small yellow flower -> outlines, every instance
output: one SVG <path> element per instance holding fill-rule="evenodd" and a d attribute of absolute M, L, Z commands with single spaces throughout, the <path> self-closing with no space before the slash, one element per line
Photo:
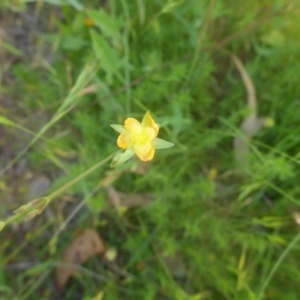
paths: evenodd
<path fill-rule="evenodd" d="M 143 125 L 140 122 L 133 118 L 126 118 L 124 126 L 125 128 L 125 132 L 121 133 L 117 141 L 118 146 L 123 149 L 126 149 L 130 147 L 134 147 L 134 150 L 138 157 L 143 161 L 147 161 L 151 160 L 154 156 L 155 150 L 153 143 L 154 139 L 157 137 L 159 129 L 158 125 L 154 121 L 148 111 L 145 116 L 145 121 Z"/>
<path fill-rule="evenodd" d="M 94 22 L 91 18 L 87 17 L 84 19 L 84 24 L 88 27 L 93 27 L 94 26 Z"/>
<path fill-rule="evenodd" d="M 135 154 L 143 161 L 149 161 L 153 159 L 155 153 L 155 149 L 162 149 L 172 147 L 174 144 L 165 141 L 157 138 L 159 130 L 159 126 L 155 122 L 151 116 L 149 112 L 147 112 L 144 117 L 141 123 L 133 118 L 127 118 L 125 121 L 124 126 L 118 125 L 112 125 L 110 126 L 120 133 L 120 134 L 117 140 L 117 145 L 122 149 L 127 149 L 123 154 L 123 158 L 120 158 L 117 164 L 119 164 L 125 161 Z"/>

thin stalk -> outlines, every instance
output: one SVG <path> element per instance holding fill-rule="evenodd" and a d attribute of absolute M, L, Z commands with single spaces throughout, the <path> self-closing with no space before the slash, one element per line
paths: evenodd
<path fill-rule="evenodd" d="M 282 262 L 295 245 L 299 242 L 300 238 L 300 231 L 290 243 L 286 249 L 285 249 L 271 270 L 269 274 L 263 284 L 262 288 L 261 288 L 257 298 L 257 300 L 261 300 L 265 291 L 266 288 L 270 282 L 274 275 L 277 270 Z"/>
<path fill-rule="evenodd" d="M 120 151 L 117 151 L 101 161 L 95 165 L 72 180 L 48 196 L 51 202 L 51 200 L 56 197 L 70 187 L 85 177 L 91 173 L 99 167 L 111 159 L 115 155 Z"/>
<path fill-rule="evenodd" d="M 114 157 L 119 151 L 117 151 L 99 162 L 86 171 L 81 174 L 60 188 L 51 194 L 42 198 L 48 199 L 47 204 L 47 205 L 56 197 L 62 193 L 76 183 L 94 171 L 108 161 Z M 30 213 L 30 209 L 27 209 L 20 213 L 14 215 L 9 218 L 4 222 L 3 222 L 5 226 L 15 221 L 17 221 L 24 218 Z M 42 201 L 40 205 L 46 205 Z M 38 209 L 40 207 L 36 206 L 38 207 L 34 207 L 34 209 Z"/>
<path fill-rule="evenodd" d="M 126 60 L 125 69 L 125 84 L 128 88 L 126 90 L 126 114 L 130 116 L 131 110 L 131 97 L 130 76 L 130 66 L 129 62 L 130 58 L 129 37 L 129 30 L 130 18 L 128 6 L 126 0 L 121 0 L 121 2 L 123 9 L 125 18 L 125 22 L 126 26 L 125 27 L 123 40 L 124 48 L 125 62 Z"/>

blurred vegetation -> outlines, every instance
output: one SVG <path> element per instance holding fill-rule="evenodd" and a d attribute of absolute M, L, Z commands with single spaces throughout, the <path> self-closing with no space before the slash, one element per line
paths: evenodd
<path fill-rule="evenodd" d="M 30 221 L 6 226 L 0 234 L 0 299 L 106 299 L 234 300 L 254 299 L 296 300 L 300 298 L 299 239 L 300 210 L 299 168 L 300 158 L 299 80 L 300 54 L 300 6 L 298 1 L 287 0 L 241 1 L 226 0 L 154 1 L 39 0 L 0 0 L 0 193 L 1 199 L 0 220 L 5 221 L 14 210 L 32 200 L 54 191 L 117 150 L 116 134 L 108 125 L 123 123 L 128 116 L 141 120 L 148 109 L 160 126 L 160 137 L 174 143 L 175 147 L 156 153 L 153 161 L 146 163 L 133 159 L 115 169 L 106 164 L 73 186 Z M 55 269 L 69 245 L 85 228 L 93 228 L 98 232 L 106 248 L 104 256 L 94 255 L 79 267 L 65 286 L 59 290 L 55 283 Z"/>

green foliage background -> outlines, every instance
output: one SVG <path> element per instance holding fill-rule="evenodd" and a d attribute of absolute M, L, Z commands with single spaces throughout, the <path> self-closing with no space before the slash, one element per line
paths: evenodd
<path fill-rule="evenodd" d="M 75 202 L 88 197 L 85 207 L 59 236 L 53 240 L 59 226 L 70 212 L 61 208 L 64 197 L 50 205 L 51 218 L 46 212 L 38 216 L 31 227 L 7 227 L 1 232 L 0 257 L 4 267 L 0 271 L 0 299 L 57 299 L 59 293 L 54 285 L 54 269 L 64 250 L 80 229 L 94 227 L 99 232 L 107 246 L 115 248 L 118 253 L 116 261 L 118 268 L 131 276 L 124 276 L 109 271 L 97 257 L 84 264 L 84 269 L 94 271 L 75 275 L 64 290 L 63 299 L 94 299 L 103 290 L 105 300 L 126 299 L 221 299 L 258 299 L 295 300 L 300 298 L 299 246 L 296 239 L 299 229 L 296 218 L 299 208 L 300 121 L 299 117 L 300 11 L 299 1 L 276 0 L 254 1 L 197 0 L 181 1 L 111 0 L 104 4 L 91 0 L 12 1 L 2 0 L 0 6 L 4 20 L 27 14 L 35 20 L 35 34 L 31 42 L 36 51 L 31 56 L 11 38 L 4 46 L 8 56 L 16 58 L 8 70 L 2 69 L 0 96 L 9 98 L 17 104 L 7 111 L 0 103 L 1 115 L 23 126 L 32 114 L 37 123 L 32 129 L 37 132 L 46 124 L 46 130 L 40 134 L 47 139 L 39 139 L 25 155 L 34 171 L 51 173 L 53 191 L 115 151 L 117 134 L 110 128 L 110 124 L 122 124 L 128 116 L 141 119 L 148 109 L 160 126 L 160 137 L 174 143 L 176 147 L 157 152 L 153 161 L 146 165 L 147 170 L 143 175 L 123 171 L 126 167 L 132 170 L 141 166 L 136 159 L 119 168 L 122 175 L 111 184 L 118 190 L 127 194 L 150 193 L 154 196 L 150 204 L 122 211 L 108 205 L 104 190 L 91 194 L 110 169 L 109 165 L 95 172 L 66 192 Z M 264 126 L 249 142 L 250 162 L 242 168 L 236 165 L 233 139 L 242 135 L 240 125 L 251 112 L 247 106 L 247 93 L 240 75 L 232 61 L 229 52 L 239 57 L 253 81 L 257 95 L 258 115 L 275 122 L 272 127 Z M 3 220 L 12 210 L 26 203 L 21 193 L 13 204 L 3 201 L 0 213 Z M 1 177 L 3 198 L 11 190 L 10 177 L 6 174 Z M 24 141 L 16 128 L 9 127 L 7 132 Z M 100 281 L 93 277 L 93 273 L 105 275 L 106 280 Z M 167 262 L 170 258 L 176 262 L 174 268 Z M 5 145 L 5 137 L 0 137 L 1 148 Z"/>

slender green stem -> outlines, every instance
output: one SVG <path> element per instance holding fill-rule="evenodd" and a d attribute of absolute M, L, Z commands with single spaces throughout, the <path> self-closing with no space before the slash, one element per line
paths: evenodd
<path fill-rule="evenodd" d="M 115 154 L 119 152 L 120 151 L 118 151 L 114 153 L 101 161 L 95 165 L 72 180 L 48 196 L 51 202 L 51 200 L 56 197 L 70 187 L 91 173 L 99 167 L 111 159 Z"/>
<path fill-rule="evenodd" d="M 14 222 L 15 221 L 16 221 L 21 218 L 26 216 L 26 213 L 20 213 L 22 214 L 17 214 L 13 215 L 10 217 L 5 221 L 5 225 L 7 225 Z"/>
<path fill-rule="evenodd" d="M 80 98 L 79 92 L 90 82 L 94 75 L 97 70 L 97 65 L 95 68 L 93 58 L 92 56 L 78 77 L 76 82 L 70 92 L 66 97 L 64 101 L 58 109 L 57 111 L 48 123 L 43 126 L 40 130 L 34 137 L 26 146 L 26 147 L 21 150 L 18 155 L 7 164 L 0 172 L 0 176 L 4 175 L 32 146 L 48 131 L 50 127 L 51 127 L 57 122 L 72 109 L 76 106 L 77 102 L 76 100 Z"/>
<path fill-rule="evenodd" d="M 47 200 L 46 205 L 50 203 L 53 199 L 62 193 L 76 183 L 88 175 L 101 166 L 114 157 L 119 151 L 117 151 L 99 162 L 86 171 L 81 174 L 60 188 L 48 196 L 42 198 L 47 198 Z M 18 213 L 14 215 L 13 215 L 5 221 L 5 225 L 9 224 L 15 221 L 21 220 L 24 218 L 30 213 L 30 209 L 25 209 L 24 212 Z M 40 206 L 41 204 L 44 208 L 45 203 L 41 202 Z M 38 209 L 40 207 L 34 207 L 34 209 Z"/>
<path fill-rule="evenodd" d="M 291 195 L 287 193 L 283 190 L 278 187 L 277 185 L 273 184 L 272 183 L 268 181 L 264 181 L 265 184 L 275 190 L 275 191 L 279 193 L 285 197 L 292 202 L 298 205 L 299 207 L 300 203 L 300 202 Z"/>
<path fill-rule="evenodd" d="M 131 97 L 130 76 L 130 61 L 129 63 L 130 58 L 129 37 L 129 31 L 130 17 L 129 12 L 128 5 L 126 0 L 121 0 L 121 1 L 123 8 L 125 19 L 126 26 L 125 27 L 123 42 L 124 46 L 125 58 L 126 63 L 125 66 L 125 85 L 127 86 L 126 93 L 126 114 L 129 115 L 131 111 Z"/>
<path fill-rule="evenodd" d="M 283 252 L 271 270 L 269 274 L 264 282 L 262 287 L 257 297 L 257 300 L 261 300 L 265 291 L 266 288 L 270 282 L 272 278 L 282 262 L 295 245 L 300 241 L 300 233 L 298 233 L 288 246 Z"/>

